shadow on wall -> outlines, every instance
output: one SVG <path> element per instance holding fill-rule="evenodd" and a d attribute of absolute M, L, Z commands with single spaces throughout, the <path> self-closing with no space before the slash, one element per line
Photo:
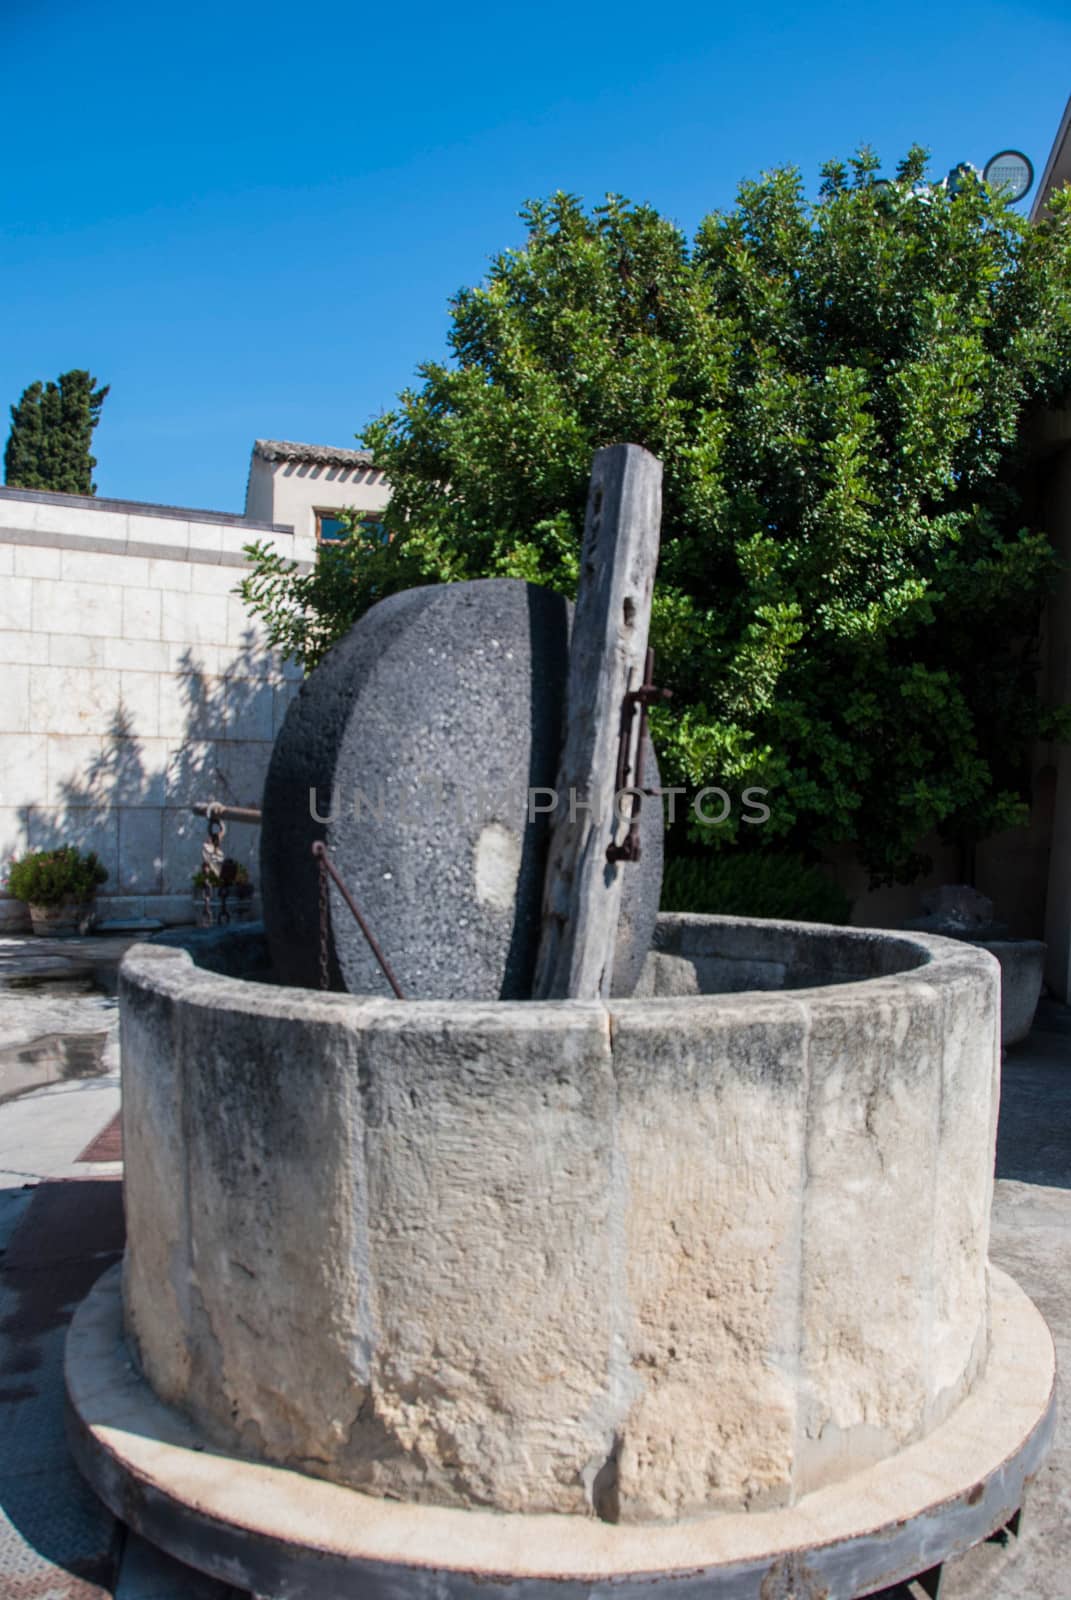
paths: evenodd
<path fill-rule="evenodd" d="M 21 830 L 30 849 L 68 843 L 97 853 L 110 874 L 98 897 L 104 915 L 149 914 L 171 920 L 193 920 L 191 877 L 200 864 L 206 823 L 189 811 L 194 802 L 216 799 L 233 804 L 258 806 L 274 736 L 297 683 L 283 679 L 277 659 L 267 654 L 250 629 L 225 673 L 211 677 L 189 648 L 182 655 L 177 673 L 160 677 L 156 722 L 120 699 L 96 750 L 69 774 L 55 781 L 50 770 L 49 802 L 18 807 Z M 230 824 L 225 841 L 226 851 L 245 864 L 256 882 L 260 830 L 250 825 Z M 85 740 L 52 740 L 57 763 Z M 139 723 L 169 732 L 141 733 Z"/>

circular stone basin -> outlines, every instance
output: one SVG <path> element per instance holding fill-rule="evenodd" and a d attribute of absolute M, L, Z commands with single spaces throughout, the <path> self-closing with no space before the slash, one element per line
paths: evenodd
<path fill-rule="evenodd" d="M 999 1065 L 999 968 L 986 951 L 942 938 L 717 918 L 662 916 L 636 998 L 606 1002 L 401 1002 L 270 986 L 251 977 L 267 957 L 259 933 L 243 929 L 135 947 L 122 966 L 123 1124 L 128 1240 L 123 1286 L 126 1336 L 155 1395 L 184 1412 L 214 1445 L 378 1495 L 427 1504 L 640 1522 L 785 1505 L 926 1438 L 964 1399 L 986 1366 L 989 1322 L 987 1255 Z"/>

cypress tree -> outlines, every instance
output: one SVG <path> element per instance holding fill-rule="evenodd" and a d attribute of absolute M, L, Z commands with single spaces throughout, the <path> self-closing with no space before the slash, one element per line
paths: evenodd
<path fill-rule="evenodd" d="M 97 381 L 88 371 L 77 369 L 62 374 L 56 383 L 35 381 L 24 391 L 17 406 L 10 407 L 12 424 L 5 451 L 5 483 L 11 487 L 93 496 L 97 487 L 91 476 L 97 460 L 91 453 L 92 438 L 109 387 L 96 387 Z"/>

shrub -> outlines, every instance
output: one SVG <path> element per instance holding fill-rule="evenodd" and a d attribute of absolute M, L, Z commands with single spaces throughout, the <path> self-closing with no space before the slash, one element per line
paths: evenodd
<path fill-rule="evenodd" d="M 798 856 L 726 850 L 700 857 L 679 857 L 668 861 L 664 875 L 661 906 L 666 911 L 743 916 L 841 924 L 849 920 L 850 904 L 843 892 L 818 866 L 806 863 Z"/>
<path fill-rule="evenodd" d="M 7 881 L 7 892 L 19 901 L 42 906 L 56 906 L 68 901 L 85 904 L 92 900 L 99 885 L 107 881 L 108 873 L 94 852 L 83 854 L 70 845 L 49 850 L 30 852 L 11 864 Z"/>
<path fill-rule="evenodd" d="M 875 882 L 911 881 L 929 866 L 917 846 L 932 830 L 963 847 L 1024 820 L 1035 743 L 1068 736 L 1068 715 L 1040 704 L 1036 687 L 1038 615 L 1057 568 L 1040 505 L 1024 491 L 1025 437 L 1037 409 L 1061 400 L 1071 382 L 1071 189 L 1055 194 L 1041 223 L 1029 222 L 973 177 L 952 191 L 924 181 L 925 153 L 913 148 L 887 183 L 876 183 L 877 159 L 864 150 L 847 166 L 831 162 L 814 202 L 793 169 L 743 184 L 735 208 L 705 218 L 693 241 L 653 209 L 612 198 L 592 212 L 568 194 L 526 207 L 527 240 L 493 258 L 486 282 L 460 292 L 451 306 L 450 362 L 426 362 L 419 382 L 361 436 L 391 484 L 387 544 L 352 535 L 324 552 L 310 573 L 257 545 L 241 592 L 275 644 L 312 665 L 376 599 L 411 584 L 506 575 L 574 592 L 592 451 L 622 439 L 646 446 L 665 462 L 662 545 L 651 626 L 659 680 L 675 697 L 650 715 L 665 783 L 770 790 L 766 843 L 806 857 L 852 840 Z"/>

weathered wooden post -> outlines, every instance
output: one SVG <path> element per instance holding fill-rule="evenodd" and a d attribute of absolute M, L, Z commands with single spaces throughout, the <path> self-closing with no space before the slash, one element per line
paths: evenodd
<path fill-rule="evenodd" d="M 596 998 L 609 996 L 623 876 L 629 862 L 609 859 L 606 852 L 629 823 L 617 813 L 618 757 L 625 696 L 643 683 L 654 578 L 659 554 L 662 462 L 637 445 L 623 444 L 602 448 L 593 457 L 568 673 L 566 724 L 544 890 L 542 931 L 533 989 L 533 998 Z M 634 719 L 633 737 L 638 740 L 639 718 Z"/>

